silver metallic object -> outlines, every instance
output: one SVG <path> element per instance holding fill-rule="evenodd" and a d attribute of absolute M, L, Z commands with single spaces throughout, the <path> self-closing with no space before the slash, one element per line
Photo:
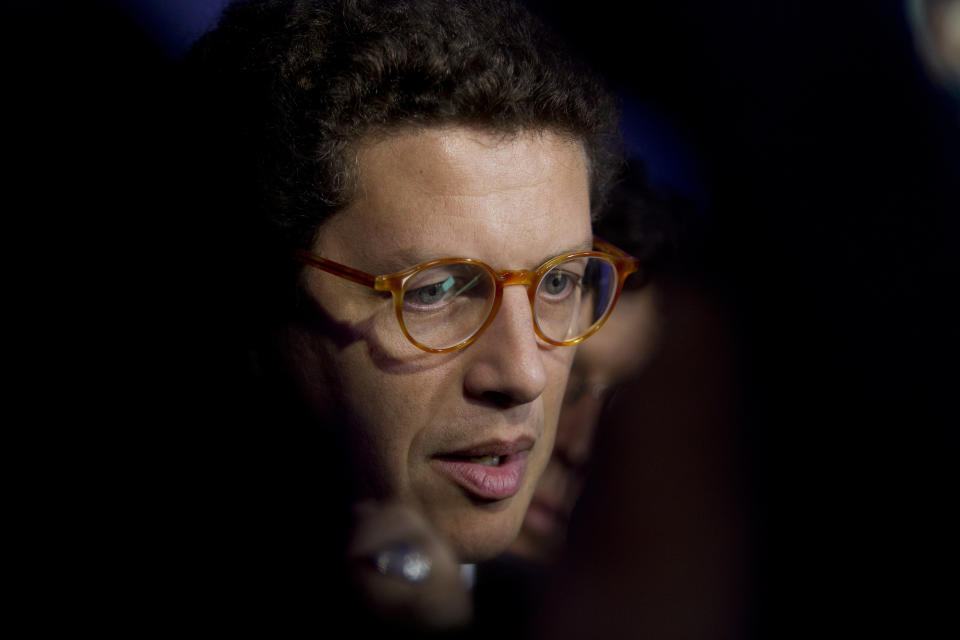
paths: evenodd
<path fill-rule="evenodd" d="M 419 548 L 406 544 L 402 544 L 378 552 L 374 557 L 374 563 L 377 569 L 381 574 L 399 577 L 409 582 L 418 583 L 427 580 L 430 576 L 432 568 L 432 562 L 429 556 Z"/>

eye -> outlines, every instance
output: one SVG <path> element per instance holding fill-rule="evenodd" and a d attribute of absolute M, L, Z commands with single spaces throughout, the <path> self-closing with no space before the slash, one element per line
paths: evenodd
<path fill-rule="evenodd" d="M 471 301 L 485 301 L 490 295 L 491 290 L 489 278 L 475 267 L 466 268 L 458 266 L 453 268 L 447 267 L 426 270 L 417 276 L 405 292 L 403 301 L 405 308 L 411 311 L 432 311 L 445 309 L 450 305 L 464 305 Z"/>
<path fill-rule="evenodd" d="M 550 271 L 544 278 L 540 287 L 540 291 L 550 297 L 558 300 L 568 297 L 573 291 L 580 281 L 580 276 L 558 268 Z"/>
<path fill-rule="evenodd" d="M 435 305 L 443 300 L 445 296 L 454 286 L 455 280 L 452 276 L 448 276 L 445 280 L 427 285 L 421 286 L 407 293 L 407 297 L 412 297 L 412 301 L 417 304 L 426 306 Z"/>
<path fill-rule="evenodd" d="M 568 276 L 561 272 L 554 271 L 547 275 L 544 285 L 546 292 L 552 295 L 559 295 L 568 285 L 570 280 Z"/>

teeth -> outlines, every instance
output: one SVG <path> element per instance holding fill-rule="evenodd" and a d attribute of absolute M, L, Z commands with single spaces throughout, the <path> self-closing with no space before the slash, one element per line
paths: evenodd
<path fill-rule="evenodd" d="M 481 464 L 487 466 L 499 466 L 501 461 L 501 456 L 478 456 L 476 457 L 470 457 L 467 459 L 471 462 Z"/>

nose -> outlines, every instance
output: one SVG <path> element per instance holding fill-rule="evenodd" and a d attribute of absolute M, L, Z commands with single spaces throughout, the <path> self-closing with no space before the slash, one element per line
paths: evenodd
<path fill-rule="evenodd" d="M 498 312 L 492 323 L 480 338 L 467 349 L 471 360 L 464 382 L 467 395 L 503 406 L 517 405 L 531 402 L 541 395 L 547 385 L 547 375 L 543 359 L 543 351 L 534 329 L 532 311 L 525 288 L 521 286 L 509 286 L 504 288 L 502 301 Z"/>

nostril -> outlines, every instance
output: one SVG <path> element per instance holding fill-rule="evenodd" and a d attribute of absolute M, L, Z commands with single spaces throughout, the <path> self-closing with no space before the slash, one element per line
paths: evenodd
<path fill-rule="evenodd" d="M 498 391 L 485 391 L 482 395 L 483 399 L 492 404 L 504 408 L 509 407 L 518 403 L 513 397 L 506 393 Z"/>

